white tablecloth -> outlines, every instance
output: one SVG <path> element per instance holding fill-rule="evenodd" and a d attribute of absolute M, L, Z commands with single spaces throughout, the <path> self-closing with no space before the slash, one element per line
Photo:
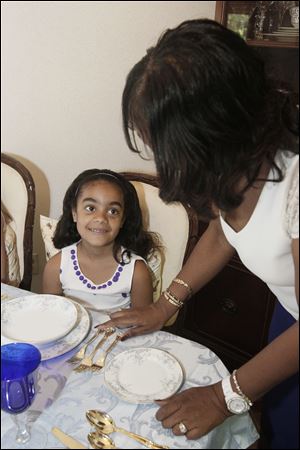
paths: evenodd
<path fill-rule="evenodd" d="M 96 373 L 88 372 L 78 373 L 72 372 L 72 366 L 65 362 L 78 348 L 63 355 L 41 363 L 39 382 L 39 389 L 36 399 L 27 414 L 30 422 L 42 425 L 48 432 L 48 438 L 47 449 L 64 448 L 50 433 L 51 427 L 56 426 L 80 441 L 88 447 L 87 434 L 91 429 L 85 418 L 85 412 L 89 409 L 98 409 L 109 413 L 114 419 L 117 425 L 149 438 L 157 443 L 168 446 L 173 449 L 221 449 L 225 448 L 230 449 L 247 448 L 259 438 L 249 414 L 227 418 L 225 422 L 200 439 L 196 440 L 187 440 L 185 436 L 174 436 L 171 430 L 163 428 L 160 422 L 155 419 L 155 414 L 158 408 L 157 404 L 131 404 L 121 400 L 105 386 L 103 372 Z M 124 342 L 120 342 L 107 357 L 107 362 L 117 354 L 129 348 L 144 347 L 151 347 L 165 350 L 172 354 L 179 360 L 185 371 L 185 380 L 181 390 L 196 386 L 205 386 L 216 382 L 229 373 L 219 358 L 209 349 L 197 343 L 166 332 L 159 331 L 143 336 L 132 338 Z M 113 433 L 111 436 L 116 444 L 117 448 L 146 448 L 120 433 Z M 1 291 L 12 298 L 31 293 L 2 284 Z M 2 428 L 1 435 L 13 424 L 8 414 L 2 412 L 1 417 Z"/>

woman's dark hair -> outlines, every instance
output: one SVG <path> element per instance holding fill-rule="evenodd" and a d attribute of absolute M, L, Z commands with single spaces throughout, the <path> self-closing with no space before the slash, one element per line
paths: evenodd
<path fill-rule="evenodd" d="M 127 143 L 131 150 L 140 153 L 135 138 L 136 131 L 152 149 L 160 181 L 160 197 L 166 202 L 181 201 L 192 205 L 203 219 L 214 218 L 211 208 L 212 202 L 222 210 L 234 209 L 241 204 L 244 192 L 255 182 L 263 161 L 268 160 L 276 172 L 275 181 L 281 181 L 284 176 L 274 160 L 278 149 L 291 150 L 296 153 L 291 143 L 296 141 L 297 124 L 292 113 L 290 97 L 287 92 L 277 88 L 267 80 L 263 62 L 251 47 L 235 33 L 216 22 L 206 19 L 185 21 L 176 28 L 168 30 L 162 35 L 156 46 L 149 49 L 144 57 L 132 69 L 128 75 L 122 98 L 123 127 Z M 237 192 L 237 184 L 244 176 L 248 182 L 243 190 Z"/>
<path fill-rule="evenodd" d="M 113 252 L 115 258 L 119 263 L 117 255 L 122 245 L 126 250 L 126 257 L 130 256 L 131 251 L 147 259 L 155 249 L 159 247 L 157 234 L 148 232 L 143 229 L 142 214 L 137 194 L 134 186 L 121 175 L 115 172 L 108 170 L 90 169 L 81 173 L 72 183 L 67 190 L 63 202 L 63 213 L 58 222 L 53 239 L 54 246 L 59 249 L 79 241 L 81 237 L 78 232 L 76 224 L 73 220 L 72 210 L 76 208 L 78 196 L 81 192 L 83 187 L 92 182 L 100 180 L 104 180 L 120 187 L 124 197 L 124 207 L 125 221 L 115 240 Z M 123 263 L 127 258 L 124 259 L 125 254 L 123 252 L 122 257 Z"/>

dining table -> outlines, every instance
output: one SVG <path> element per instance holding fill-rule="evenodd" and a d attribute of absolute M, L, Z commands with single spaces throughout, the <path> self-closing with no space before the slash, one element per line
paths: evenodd
<path fill-rule="evenodd" d="M 97 372 L 89 371 L 75 372 L 73 363 L 67 362 L 89 338 L 95 331 L 94 325 L 99 322 L 98 311 L 89 311 L 90 324 L 85 338 L 72 349 L 51 354 L 41 362 L 38 377 L 38 390 L 35 400 L 27 412 L 27 420 L 31 427 L 38 425 L 42 426 L 47 434 L 47 443 L 45 447 L 39 446 L 31 448 L 66 448 L 51 433 L 52 427 L 58 427 L 66 433 L 81 442 L 86 448 L 90 448 L 87 437 L 88 433 L 93 429 L 86 419 L 86 410 L 102 410 L 110 415 L 118 426 L 143 436 L 161 445 L 174 449 L 234 449 L 247 448 L 260 438 L 249 413 L 229 417 L 221 424 L 199 439 L 191 440 L 184 435 L 180 436 L 174 435 L 171 429 L 164 428 L 161 422 L 156 419 L 155 415 L 159 407 L 154 401 L 144 403 L 140 402 L 128 401 L 110 388 L 105 380 L 105 369 L 112 359 L 126 351 L 142 348 L 162 350 L 175 357 L 183 369 L 183 380 L 179 390 L 180 392 L 189 388 L 205 386 L 215 383 L 227 376 L 229 372 L 218 356 L 208 348 L 203 345 L 165 331 L 158 331 L 145 335 L 130 338 L 117 344 L 107 356 L 105 367 Z M 1 283 L 1 304 L 17 298 L 37 294 Z M 119 432 L 115 432 L 110 435 L 118 449 L 146 448 L 145 446 Z M 13 424 L 10 414 L 1 412 L 1 437 Z M 1 334 L 1 345 L 7 343 Z M 90 344 L 89 351 L 95 344 Z"/>

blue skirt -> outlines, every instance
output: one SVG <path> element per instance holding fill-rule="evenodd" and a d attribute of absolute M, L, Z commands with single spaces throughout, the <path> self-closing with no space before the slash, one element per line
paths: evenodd
<path fill-rule="evenodd" d="M 277 386 L 265 395 L 263 402 L 262 429 L 270 449 L 299 449 L 299 374 L 297 373 Z M 275 339 L 278 335 L 282 334 L 285 330 L 295 323 L 295 319 L 283 308 L 279 302 L 276 303 L 269 331 L 269 342 Z"/>

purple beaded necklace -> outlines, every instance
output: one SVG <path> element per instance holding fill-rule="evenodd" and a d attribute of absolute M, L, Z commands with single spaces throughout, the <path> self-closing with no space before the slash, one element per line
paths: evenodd
<path fill-rule="evenodd" d="M 124 263 L 120 263 L 116 271 L 111 279 L 100 285 L 95 285 L 90 282 L 83 274 L 80 270 L 78 262 L 78 258 L 76 252 L 76 250 L 72 249 L 70 251 L 71 259 L 73 263 L 73 267 L 75 274 L 82 283 L 82 284 L 86 285 L 86 287 L 93 290 L 100 289 L 104 289 L 110 286 L 114 283 L 118 282 L 120 277 L 123 270 Z"/>

